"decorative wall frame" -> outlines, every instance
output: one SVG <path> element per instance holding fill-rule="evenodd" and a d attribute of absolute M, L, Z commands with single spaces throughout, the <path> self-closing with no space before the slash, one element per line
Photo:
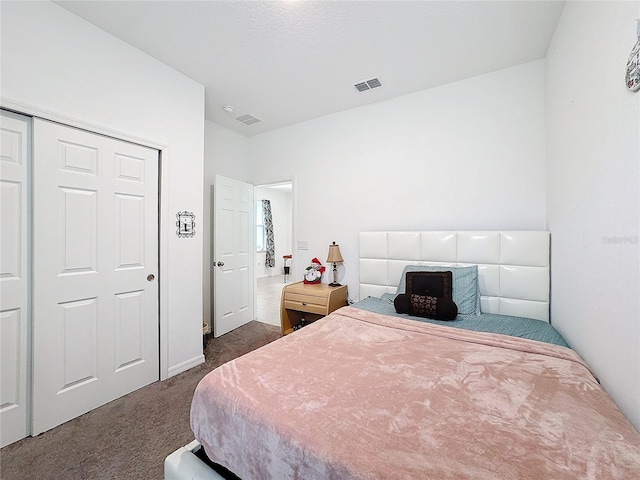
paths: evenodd
<path fill-rule="evenodd" d="M 176 233 L 178 237 L 193 237 L 195 234 L 195 215 L 191 212 L 185 211 L 181 212 L 179 211 L 176 215 L 177 219 L 176 223 L 177 229 Z"/>

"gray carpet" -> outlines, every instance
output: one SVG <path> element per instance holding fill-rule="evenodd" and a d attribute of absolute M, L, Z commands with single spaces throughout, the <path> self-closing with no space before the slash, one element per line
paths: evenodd
<path fill-rule="evenodd" d="M 0 450 L 0 476 L 1 480 L 26 479 L 89 479 L 93 480 L 112 479 L 163 479 L 163 459 L 173 451 L 193 440 L 189 419 L 191 397 L 197 384 L 204 375 L 221 364 L 255 349 L 280 337 L 280 328 L 254 321 L 216 339 L 210 338 L 206 344 L 204 364 L 162 382 L 156 382 L 38 436 L 26 438 Z"/>

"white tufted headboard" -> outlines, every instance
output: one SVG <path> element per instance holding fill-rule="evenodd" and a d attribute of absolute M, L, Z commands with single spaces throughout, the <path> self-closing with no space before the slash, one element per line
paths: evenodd
<path fill-rule="evenodd" d="M 550 265 L 550 233 L 545 231 L 401 231 L 397 232 L 361 232 L 359 236 L 359 255 L 360 299 L 370 296 L 380 297 L 385 293 L 395 293 L 404 267 L 409 264 L 463 266 L 477 264 L 478 268 L 482 312 L 528 317 L 549 322 Z"/>

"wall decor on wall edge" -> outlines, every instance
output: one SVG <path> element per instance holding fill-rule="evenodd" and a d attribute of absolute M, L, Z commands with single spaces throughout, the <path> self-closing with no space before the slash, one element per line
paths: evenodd
<path fill-rule="evenodd" d="M 177 219 L 176 224 L 177 228 L 176 235 L 181 238 L 192 237 L 195 235 L 195 216 L 192 212 L 184 211 L 179 211 L 176 215 Z"/>
<path fill-rule="evenodd" d="M 627 88 L 633 92 L 640 90 L 640 18 L 637 21 L 637 36 L 638 40 L 632 50 L 627 62 L 625 81 Z"/>

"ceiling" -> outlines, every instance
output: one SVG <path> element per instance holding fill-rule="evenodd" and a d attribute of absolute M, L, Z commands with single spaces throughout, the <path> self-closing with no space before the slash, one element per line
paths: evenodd
<path fill-rule="evenodd" d="M 250 136 L 315 118 L 543 58 L 546 52 L 564 5 L 563 1 L 313 1 L 62 1 L 56 3 L 205 86 L 206 118 L 246 136 Z M 382 86 L 359 93 L 354 84 L 377 77 Z M 260 122 L 248 126 L 235 118 L 246 114 L 259 118 Z M 233 113 L 224 112 L 222 106 L 233 106 Z"/>

